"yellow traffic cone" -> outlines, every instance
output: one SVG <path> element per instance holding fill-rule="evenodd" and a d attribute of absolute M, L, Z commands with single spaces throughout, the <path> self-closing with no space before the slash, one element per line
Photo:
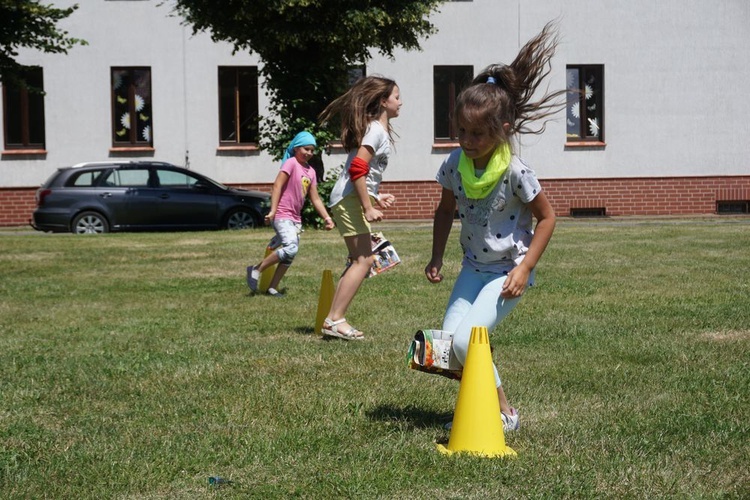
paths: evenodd
<path fill-rule="evenodd" d="M 334 292 L 334 284 L 331 270 L 324 270 L 322 276 L 315 326 L 315 333 L 320 334 L 326 317 L 331 308 Z"/>
<path fill-rule="evenodd" d="M 517 456 L 516 452 L 506 445 L 500 413 L 500 406 L 495 383 L 488 332 L 486 327 L 473 327 L 469 346 L 460 384 L 448 446 L 438 445 L 439 452 L 449 455 L 462 452 L 488 457 Z"/>
<path fill-rule="evenodd" d="M 277 267 L 276 263 L 263 271 L 259 279 L 258 287 L 259 291 L 265 293 L 268 289 L 270 284 Z M 270 247 L 267 247 L 265 252 L 264 259 L 272 252 L 275 250 Z"/>

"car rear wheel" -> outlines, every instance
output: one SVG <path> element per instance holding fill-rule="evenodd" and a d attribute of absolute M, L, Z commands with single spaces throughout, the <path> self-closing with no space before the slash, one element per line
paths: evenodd
<path fill-rule="evenodd" d="M 109 233 L 109 224 L 105 217 L 100 213 L 92 211 L 87 211 L 81 213 L 74 218 L 71 228 L 72 232 L 76 234 L 94 234 Z"/>
<path fill-rule="evenodd" d="M 244 229 L 255 228 L 258 224 L 253 213 L 246 209 L 235 209 L 228 214 L 225 220 L 224 228 L 229 229 Z"/>

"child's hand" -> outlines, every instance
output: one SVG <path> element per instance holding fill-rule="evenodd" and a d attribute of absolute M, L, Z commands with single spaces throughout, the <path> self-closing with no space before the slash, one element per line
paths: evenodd
<path fill-rule="evenodd" d="M 331 217 L 326 217 L 324 221 L 325 222 L 324 227 L 325 230 L 330 230 L 334 228 L 335 226 L 335 224 Z"/>
<path fill-rule="evenodd" d="M 442 262 L 435 262 L 431 261 L 425 268 L 425 274 L 427 279 L 432 283 L 440 283 L 443 279 L 443 275 L 439 273 L 442 267 Z"/>
<path fill-rule="evenodd" d="M 386 209 L 390 208 L 395 202 L 395 196 L 391 194 L 379 194 L 377 201 L 377 203 L 381 208 Z"/>
<path fill-rule="evenodd" d="M 508 276 L 503 285 L 500 295 L 501 298 L 510 299 L 520 297 L 524 292 L 527 285 L 531 270 L 522 264 L 521 264 L 509 272 Z"/>
<path fill-rule="evenodd" d="M 365 219 L 369 222 L 376 222 L 381 221 L 383 216 L 381 212 L 373 207 L 371 207 L 371 208 L 365 211 L 364 216 L 365 214 Z"/>
<path fill-rule="evenodd" d="M 265 223 L 268 225 L 270 225 L 273 221 L 275 217 L 275 211 L 271 210 L 265 217 Z"/>

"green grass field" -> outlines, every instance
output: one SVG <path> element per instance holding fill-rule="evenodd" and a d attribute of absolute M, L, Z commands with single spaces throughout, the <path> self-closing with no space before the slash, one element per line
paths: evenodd
<path fill-rule="evenodd" d="M 521 430 L 504 436 L 519 455 L 515 460 L 438 454 L 435 443 L 449 439 L 442 425 L 452 417 L 459 383 L 407 369 L 405 352 L 416 329 L 438 328 L 459 264 L 458 227 L 451 235 L 443 285 L 431 285 L 422 275 L 431 247 L 431 225 L 381 224 L 404 261 L 402 265 L 365 283 L 348 313 L 349 320 L 367 334 L 365 342 L 324 341 L 313 330 L 323 269 L 341 272 L 346 251 L 337 233 L 310 230 L 303 233 L 300 253 L 283 284 L 285 299 L 248 295 L 244 266 L 259 260 L 272 230 L 80 236 L 35 234 L 7 231 L 0 232 L 0 482 L 2 498 L 402 498 L 447 499 L 480 498 L 749 498 L 750 482 L 750 218 L 718 218 L 641 220 L 562 220 L 538 269 L 537 282 L 513 313 L 490 336 L 509 400 L 521 413 Z M 209 485 L 210 475 L 233 481 L 218 488 Z"/>

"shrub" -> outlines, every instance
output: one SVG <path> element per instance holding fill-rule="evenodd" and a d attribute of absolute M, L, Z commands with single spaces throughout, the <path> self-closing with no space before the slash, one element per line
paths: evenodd
<path fill-rule="evenodd" d="M 332 189 L 335 184 L 343 165 L 340 165 L 325 174 L 323 182 L 318 182 L 317 187 L 318 193 L 322 201 L 327 207 Z M 302 222 L 304 227 L 311 227 L 317 229 L 324 227 L 324 220 L 318 214 L 311 202 L 307 199 L 302 211 Z"/>

